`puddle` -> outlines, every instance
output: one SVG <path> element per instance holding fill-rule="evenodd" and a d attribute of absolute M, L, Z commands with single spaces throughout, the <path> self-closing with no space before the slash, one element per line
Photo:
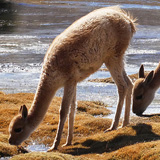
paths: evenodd
<path fill-rule="evenodd" d="M 8 160 L 12 157 L 1 157 L 0 160 Z"/>
<path fill-rule="evenodd" d="M 45 152 L 50 148 L 45 145 L 43 144 L 38 144 L 34 142 L 30 145 L 28 145 L 26 149 L 29 151 L 34 152 Z"/>

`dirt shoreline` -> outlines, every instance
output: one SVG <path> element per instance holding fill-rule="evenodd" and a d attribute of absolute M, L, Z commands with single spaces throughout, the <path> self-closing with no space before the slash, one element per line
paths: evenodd
<path fill-rule="evenodd" d="M 89 82 L 96 82 L 109 83 L 114 83 L 113 79 L 111 78 L 113 77 L 109 77 L 109 78 L 100 79 L 98 78 L 89 80 Z M 138 79 L 138 73 L 133 74 L 129 75 L 129 76 L 133 83 L 134 82 L 135 82 L 136 79 Z M 146 71 L 145 74 L 145 76 L 147 76 L 149 72 L 150 71 Z"/>

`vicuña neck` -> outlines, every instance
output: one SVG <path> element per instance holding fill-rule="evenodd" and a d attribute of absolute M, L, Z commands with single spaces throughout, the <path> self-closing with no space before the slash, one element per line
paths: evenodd
<path fill-rule="evenodd" d="M 155 70 L 154 72 L 154 76 L 152 82 L 151 81 L 151 86 L 152 88 L 157 90 L 160 86 L 160 62 L 159 64 Z"/>
<path fill-rule="evenodd" d="M 47 111 L 51 101 L 56 92 L 58 88 L 56 88 L 53 86 L 54 84 L 53 82 L 51 87 L 51 83 L 49 83 L 51 79 L 46 74 L 45 77 L 42 73 L 41 77 L 41 79 L 40 81 L 35 95 L 34 100 L 30 109 L 29 108 L 28 119 L 28 123 L 29 127 L 33 130 L 38 126 L 43 119 Z"/>

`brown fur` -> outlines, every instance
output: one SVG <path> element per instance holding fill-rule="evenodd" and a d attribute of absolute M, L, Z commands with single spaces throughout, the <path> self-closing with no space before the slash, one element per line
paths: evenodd
<path fill-rule="evenodd" d="M 160 84 L 160 63 L 159 63 L 155 70 L 150 72 L 146 77 L 144 73 L 144 68 L 142 64 L 139 71 L 139 78 L 135 81 L 133 89 L 133 105 L 132 109 L 135 114 L 140 115 L 143 113 L 150 104 L 154 98 L 155 93 L 158 88 L 159 88 Z"/>
<path fill-rule="evenodd" d="M 51 147 L 50 151 L 57 148 L 60 142 L 63 126 L 69 113 L 69 122 L 68 135 L 66 145 L 71 145 L 73 134 L 73 128 L 76 97 L 76 84 L 81 81 L 99 69 L 103 63 L 107 66 L 118 88 L 119 98 L 116 115 L 110 130 L 116 129 L 118 125 L 124 99 L 126 100 L 126 108 L 123 126 L 127 125 L 129 122 L 130 106 L 131 98 L 132 84 L 125 72 L 124 68 L 123 57 L 126 50 L 133 35 L 136 30 L 134 20 L 118 7 L 109 7 L 107 8 L 102 8 L 94 11 L 76 21 L 62 33 L 58 36 L 55 39 L 47 51 L 44 61 L 41 77 L 34 100 L 28 113 L 25 106 L 22 107 L 21 112 L 21 119 L 25 122 L 21 125 L 22 131 L 19 133 L 14 132 L 16 126 L 21 127 L 15 122 L 16 118 L 13 119 L 10 126 L 10 135 L 9 142 L 12 144 L 17 144 L 23 141 L 32 133 L 42 120 L 56 91 L 61 87 L 64 87 L 64 93 L 61 106 L 59 123 L 56 137 L 52 147 Z"/>

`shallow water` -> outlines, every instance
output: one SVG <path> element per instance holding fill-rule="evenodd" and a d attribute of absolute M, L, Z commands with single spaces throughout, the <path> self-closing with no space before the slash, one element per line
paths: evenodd
<path fill-rule="evenodd" d="M 137 17 L 139 25 L 137 33 L 135 34 L 130 46 L 126 53 L 126 70 L 128 74 L 137 73 L 141 63 L 145 64 L 145 69 L 148 70 L 154 69 L 159 62 L 160 58 L 160 1 L 145 0 L 141 1 L 135 0 L 123 0 L 107 1 L 103 0 L 99 1 L 98 0 L 90 1 L 55 1 L 45 0 L 40 3 L 26 3 L 29 1 L 13 2 L 2 1 L 0 3 L 0 90 L 7 93 L 28 92 L 35 92 L 38 82 L 44 55 L 53 39 L 73 22 L 80 17 L 97 8 L 113 5 L 119 5 L 124 9 L 131 12 L 134 17 Z M 116 86 L 112 84 L 96 83 L 88 82 L 86 80 L 78 84 L 77 95 L 77 100 L 100 100 L 112 106 L 111 109 L 114 113 L 117 101 L 117 95 Z M 160 91 L 158 91 L 156 95 L 155 99 L 145 113 L 157 113 L 160 105 L 159 101 Z M 88 79 L 110 77 L 109 73 L 103 71 L 99 71 L 89 77 Z M 59 90 L 57 93 L 58 96 L 62 96 L 63 90 Z M 113 118 L 113 114 L 112 114 L 108 117 Z"/>
<path fill-rule="evenodd" d="M 32 151 L 41 152 L 45 152 L 50 148 L 43 144 L 39 144 L 34 142 L 30 145 L 28 145 L 26 149 L 29 151 L 30 151 L 34 152 Z"/>
<path fill-rule="evenodd" d="M 0 160 L 8 160 L 12 157 L 1 157 Z"/>

